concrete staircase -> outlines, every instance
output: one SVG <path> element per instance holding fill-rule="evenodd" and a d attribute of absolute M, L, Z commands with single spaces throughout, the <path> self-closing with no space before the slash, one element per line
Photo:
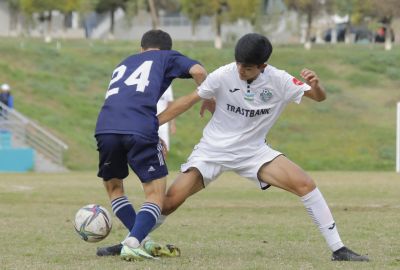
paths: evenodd
<path fill-rule="evenodd" d="M 12 149 L 26 149 L 30 148 L 34 150 L 33 170 L 37 172 L 64 172 L 68 171 L 63 165 L 63 154 L 69 148 L 66 144 L 40 126 L 17 111 L 12 109 L 0 102 L 0 131 L 10 134 L 10 140 L 4 148 L 7 148 L 8 153 L 12 153 Z M 5 171 L 4 168 L 1 170 Z"/>

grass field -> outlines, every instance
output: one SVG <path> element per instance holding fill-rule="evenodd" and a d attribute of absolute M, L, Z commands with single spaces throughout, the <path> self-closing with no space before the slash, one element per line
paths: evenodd
<path fill-rule="evenodd" d="M 300 45 L 274 45 L 274 51 L 268 64 L 287 70 L 296 77 L 304 66 L 317 71 L 328 93 L 327 101 L 318 103 L 305 99 L 299 106 L 292 104 L 286 109 L 268 136 L 268 142 L 274 147 L 308 170 L 391 171 L 395 168 L 395 126 L 396 104 L 400 99 L 399 83 L 400 79 L 400 46 L 396 46 L 390 51 L 385 51 L 382 44 L 364 46 L 359 44 L 318 45 L 307 51 Z M 53 133 L 69 145 L 69 149 L 65 155 L 65 165 L 72 170 L 96 170 L 97 154 L 93 134 L 98 112 L 103 101 L 112 70 L 123 58 L 139 50 L 138 42 L 119 41 L 60 40 L 61 48 L 57 49 L 56 42 L 47 44 L 38 39 L 0 38 L 0 83 L 7 82 L 12 86 L 15 97 L 15 108 Z M 200 138 L 207 119 L 199 119 L 199 105 L 177 118 L 177 133 L 171 137 L 171 152 L 167 163 L 172 170 L 178 170 Z M 199 42 L 176 42 L 175 48 L 204 64 L 208 72 L 233 61 L 233 46 L 228 44 L 223 50 L 215 50 L 211 43 Z M 194 83 L 189 80 L 174 80 L 174 93 L 176 97 L 184 95 L 194 89 Z"/>
<path fill-rule="evenodd" d="M 97 244 L 83 242 L 74 231 L 72 223 L 74 215 L 78 208 L 89 203 L 98 203 L 111 210 L 101 182 L 95 175 L 95 171 L 63 174 L 0 174 L 0 269 L 163 269 L 322 269 L 400 269 L 400 229 L 399 225 L 400 209 L 400 175 L 387 172 L 311 172 L 330 205 L 343 241 L 351 248 L 358 252 L 369 255 L 372 261 L 368 263 L 342 263 L 330 261 L 330 253 L 323 239 L 307 214 L 298 198 L 292 195 L 274 188 L 267 191 L 260 191 L 252 184 L 233 174 L 225 174 L 207 189 L 191 198 L 154 233 L 153 237 L 161 242 L 177 244 L 182 250 L 182 257 L 134 263 L 122 261 L 117 257 L 99 258 L 95 256 L 96 246 L 114 244 L 122 239 L 127 233 L 115 217 L 112 231 L 108 238 Z M 136 178 L 131 175 L 126 182 L 126 192 L 137 208 L 143 200 L 142 192 Z"/>

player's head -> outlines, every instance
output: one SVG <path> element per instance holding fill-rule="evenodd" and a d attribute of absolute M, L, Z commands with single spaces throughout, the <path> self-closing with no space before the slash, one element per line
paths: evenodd
<path fill-rule="evenodd" d="M 11 89 L 9 85 L 5 83 L 6 84 L 2 84 L 1 86 L 1 90 L 4 92 L 9 92 Z"/>
<path fill-rule="evenodd" d="M 270 57 L 272 50 L 272 46 L 269 40 L 264 36 L 259 34 L 253 33 L 248 34 L 240 38 L 235 47 L 235 59 L 237 63 L 240 77 L 243 80 L 251 80 L 256 78 L 262 70 L 266 67 L 266 63 Z"/>
<path fill-rule="evenodd" d="M 170 50 L 171 50 L 172 46 L 172 40 L 169 34 L 161 30 L 150 30 L 143 35 L 141 41 L 141 46 L 143 50 L 151 49 Z"/>

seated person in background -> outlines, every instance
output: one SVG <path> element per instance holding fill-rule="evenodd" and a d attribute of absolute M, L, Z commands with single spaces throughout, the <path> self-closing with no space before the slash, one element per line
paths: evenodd
<path fill-rule="evenodd" d="M 10 108 L 13 108 L 14 106 L 14 102 L 12 94 L 10 92 L 11 89 L 9 85 L 7 84 L 2 84 L 0 88 L 1 89 L 0 96 L 0 102 L 6 105 Z"/>

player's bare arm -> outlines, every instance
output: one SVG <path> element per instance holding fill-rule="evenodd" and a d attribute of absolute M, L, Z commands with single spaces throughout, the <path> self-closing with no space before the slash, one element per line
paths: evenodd
<path fill-rule="evenodd" d="M 165 111 L 158 115 L 159 123 L 160 126 L 165 123 L 170 121 L 179 115 L 187 110 L 202 98 L 197 94 L 197 90 L 192 93 L 188 95 L 182 97 L 171 103 Z M 189 72 L 198 86 L 207 78 L 207 73 L 203 66 L 199 64 L 195 64 L 190 68 Z"/>
<path fill-rule="evenodd" d="M 158 116 L 159 124 L 160 126 L 165 123 L 170 121 L 177 116 L 191 108 L 194 104 L 201 100 L 202 99 L 198 94 L 196 89 L 195 91 L 190 94 L 187 95 L 179 98 L 173 102 L 172 102 L 170 106 L 160 114 Z"/>
<path fill-rule="evenodd" d="M 202 66 L 199 64 L 195 64 L 190 68 L 189 72 L 196 83 L 198 85 L 200 85 L 205 79 L 207 77 L 207 73 L 203 66 Z"/>
<path fill-rule="evenodd" d="M 326 93 L 324 89 L 320 84 L 319 82 L 319 78 L 315 72 L 311 70 L 307 69 L 303 69 L 300 74 L 303 79 L 307 82 L 307 84 L 311 86 L 310 90 L 304 92 L 304 96 L 305 96 L 319 102 L 322 101 L 326 99 Z"/>

